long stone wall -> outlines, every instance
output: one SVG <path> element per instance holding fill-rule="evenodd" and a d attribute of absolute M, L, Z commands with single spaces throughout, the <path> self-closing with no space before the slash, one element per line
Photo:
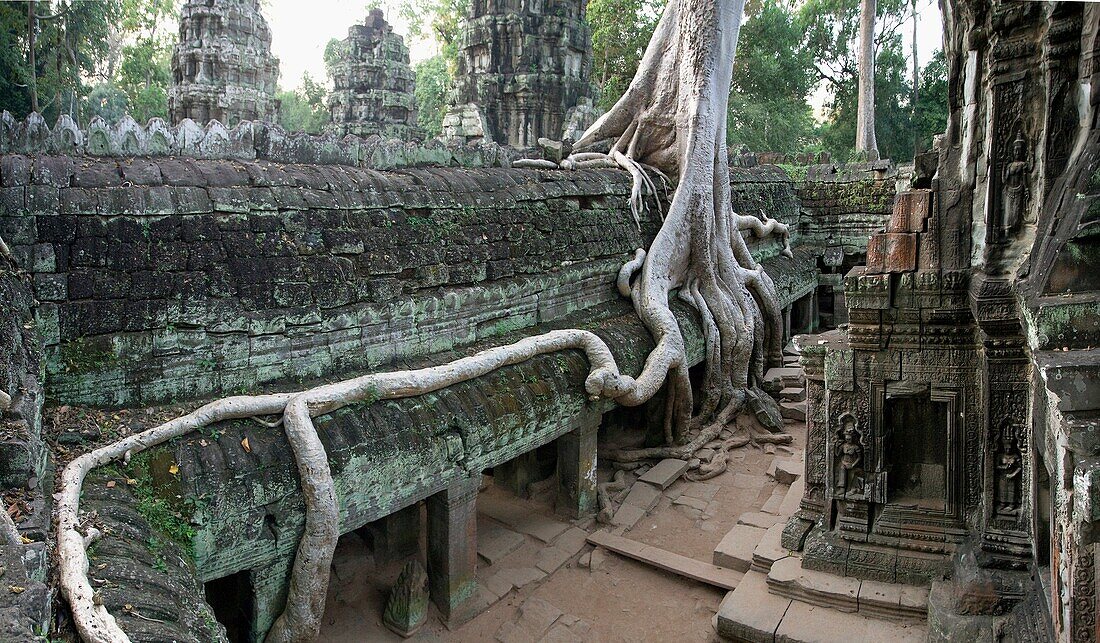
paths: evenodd
<path fill-rule="evenodd" d="M 404 357 L 436 353 L 513 330 L 541 324 L 618 297 L 612 285 L 617 268 L 636 248 L 647 247 L 660 224 L 654 209 L 637 226 L 628 214 L 629 176 L 611 169 L 576 172 L 461 168 L 419 168 L 385 172 L 335 165 L 283 165 L 262 161 L 5 155 L 0 158 L 0 232 L 20 265 L 31 274 L 39 304 L 36 310 L 47 359 L 50 399 L 57 403 L 103 406 L 134 406 L 247 390 L 267 382 L 300 380 L 376 367 Z M 790 181 L 773 167 L 735 173 L 735 208 L 796 223 L 798 208 Z M 760 259 L 776 255 L 781 246 L 771 239 L 755 244 Z"/>
<path fill-rule="evenodd" d="M 797 196 L 801 206 L 808 214 L 803 220 L 805 224 L 802 231 L 808 241 L 827 247 L 839 246 L 848 254 L 861 254 L 866 252 L 868 237 L 886 226 L 889 221 L 896 193 L 897 170 L 887 160 L 873 163 L 856 163 L 845 165 L 826 164 L 793 169 L 792 174 L 797 186 Z"/>

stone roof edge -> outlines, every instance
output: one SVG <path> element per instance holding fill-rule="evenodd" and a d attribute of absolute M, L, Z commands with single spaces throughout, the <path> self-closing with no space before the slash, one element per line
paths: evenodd
<path fill-rule="evenodd" d="M 448 143 L 438 140 L 415 142 L 369 136 L 285 132 L 278 124 L 243 121 L 231 129 L 213 119 L 204 127 L 188 118 L 173 127 L 161 118 L 152 118 L 143 126 L 128 115 L 112 126 L 97 116 L 84 128 L 79 127 L 69 115 L 61 115 L 52 129 L 39 114 L 33 112 L 21 122 L 5 111 L 0 114 L 0 154 L 57 155 L 104 157 L 161 157 L 180 156 L 201 159 L 267 160 L 272 162 L 340 165 L 380 170 L 427 166 L 509 167 L 514 159 L 539 157 L 537 151 L 503 146 L 486 140 L 468 144 Z"/>

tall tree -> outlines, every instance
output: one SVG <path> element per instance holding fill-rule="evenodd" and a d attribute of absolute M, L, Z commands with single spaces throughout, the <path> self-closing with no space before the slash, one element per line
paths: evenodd
<path fill-rule="evenodd" d="M 860 46 L 859 83 L 856 134 L 856 151 L 864 155 L 870 160 L 877 160 L 879 155 L 878 146 L 875 134 L 875 56 L 874 45 L 876 0 L 860 0 Z"/>
<path fill-rule="evenodd" d="M 416 81 L 415 94 L 418 112 L 418 123 L 429 139 L 438 135 L 442 132 L 442 122 L 446 112 L 448 96 L 453 82 L 447 59 L 441 54 L 418 63 L 415 67 Z"/>
<path fill-rule="evenodd" d="M 745 22 L 742 27 L 734 66 L 727 122 L 727 138 L 731 146 L 744 145 L 755 151 L 797 152 L 812 144 L 814 124 L 808 98 L 818 81 L 813 53 L 807 45 L 806 33 L 791 0 L 761 0 L 747 6 Z"/>

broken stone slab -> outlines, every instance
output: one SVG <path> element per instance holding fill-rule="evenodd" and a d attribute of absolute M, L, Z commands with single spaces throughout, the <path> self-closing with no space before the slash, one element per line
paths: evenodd
<path fill-rule="evenodd" d="M 490 565 L 494 565 L 521 546 L 525 540 L 523 535 L 502 526 L 492 521 L 483 520 L 478 523 L 477 544 L 477 555 Z"/>
<path fill-rule="evenodd" d="M 572 557 L 572 553 L 565 551 L 554 546 L 550 546 L 542 549 L 536 554 L 536 567 L 548 574 L 552 574 Z"/>
<path fill-rule="evenodd" d="M 661 461 L 639 478 L 640 481 L 648 483 L 657 487 L 662 490 L 666 489 L 674 482 L 687 470 L 688 462 L 684 460 L 669 458 Z"/>
<path fill-rule="evenodd" d="M 612 525 L 628 529 L 632 528 L 640 519 L 646 515 L 646 511 L 640 507 L 623 502 L 612 517 L 611 521 Z"/>
<path fill-rule="evenodd" d="M 738 524 L 750 526 L 764 529 L 768 529 L 777 524 L 785 522 L 785 518 L 772 513 L 760 512 L 745 512 L 740 515 L 738 519 Z"/>
<path fill-rule="evenodd" d="M 624 501 L 624 504 L 641 508 L 646 512 L 652 510 L 658 503 L 662 495 L 660 490 L 654 486 L 643 482 L 637 482 L 631 487 L 630 491 Z"/>
<path fill-rule="evenodd" d="M 801 368 L 793 367 L 773 367 L 766 372 L 764 376 L 764 390 L 770 392 L 777 392 L 782 390 L 783 388 L 797 386 L 804 380 L 804 375 Z"/>
<path fill-rule="evenodd" d="M 518 532 L 530 535 L 545 543 L 549 543 L 557 536 L 569 528 L 569 524 L 552 519 L 535 512 L 526 507 L 518 506 L 506 501 L 483 502 L 479 498 L 478 511 L 486 515 Z"/>
<path fill-rule="evenodd" d="M 804 387 L 788 387 L 783 389 L 779 393 L 779 397 L 780 401 L 797 402 L 804 401 L 806 396 Z"/>
<path fill-rule="evenodd" d="M 709 503 L 709 501 L 704 499 L 696 498 L 686 496 L 682 496 L 672 501 L 672 504 L 678 506 L 683 506 L 692 508 L 701 512 L 706 510 Z"/>
<path fill-rule="evenodd" d="M 790 599 L 771 594 L 768 590 L 765 574 L 749 571 L 744 577 L 736 589 L 728 593 L 720 605 L 714 619 L 714 625 L 717 632 L 721 637 L 738 641 L 771 642 L 775 640 L 775 633 L 792 602 Z"/>
<path fill-rule="evenodd" d="M 681 495 L 693 498 L 711 501 L 722 487 L 719 485 L 701 482 L 690 482 L 683 487 Z"/>
<path fill-rule="evenodd" d="M 784 458 L 775 458 L 766 473 L 781 484 L 789 485 L 794 483 L 802 474 L 804 466 L 802 462 Z"/>
<path fill-rule="evenodd" d="M 754 550 L 760 542 L 765 533 L 764 529 L 739 524 L 734 526 L 726 535 L 715 548 L 713 552 L 713 563 L 718 566 L 746 573 L 750 568 L 752 563 Z"/>
<path fill-rule="evenodd" d="M 515 621 L 504 623 L 497 632 L 496 639 L 502 643 L 525 643 L 541 640 L 562 614 L 561 610 L 544 600 L 536 597 L 530 597 L 522 605 Z"/>
<path fill-rule="evenodd" d="M 571 527 L 559 536 L 554 542 L 554 547 L 562 550 L 572 555 L 576 554 L 585 546 L 588 533 L 583 529 L 576 527 Z"/>
<path fill-rule="evenodd" d="M 782 544 L 782 535 L 785 524 L 779 523 L 767 529 L 752 553 L 752 569 L 762 572 L 767 573 L 775 562 L 789 557 L 790 553 Z"/>
<path fill-rule="evenodd" d="M 798 510 L 805 491 L 805 478 L 799 477 L 795 482 L 791 484 L 778 511 L 778 515 L 785 519 L 791 516 Z"/>
<path fill-rule="evenodd" d="M 764 504 L 761 509 L 762 512 L 772 514 L 779 514 L 779 509 L 790 487 L 779 485 L 773 490 L 772 494 Z"/>
<path fill-rule="evenodd" d="M 806 418 L 805 402 L 780 402 L 780 409 L 782 417 L 798 421 L 804 422 Z"/>

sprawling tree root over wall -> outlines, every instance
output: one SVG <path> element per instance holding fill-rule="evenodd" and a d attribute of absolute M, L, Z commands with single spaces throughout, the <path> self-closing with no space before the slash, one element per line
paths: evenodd
<path fill-rule="evenodd" d="M 614 453 L 616 461 L 688 455 L 716 438 L 748 402 L 760 416 L 761 408 L 774 410 L 774 402 L 758 389 L 765 365 L 781 363 L 779 311 L 774 285 L 750 254 L 741 232 L 787 235 L 786 225 L 735 214 L 731 208 L 725 135 L 726 107 L 743 0 L 676 0 L 668 5 L 632 84 L 619 103 L 591 128 L 577 145 L 614 139 L 609 155 L 577 154 L 565 166 L 613 164 L 627 169 L 635 180 L 631 204 L 637 217 L 646 192 L 657 192 L 646 170 L 679 180 L 662 228 L 647 253 L 641 251 L 619 272 L 619 288 L 633 299 L 635 309 L 657 342 L 637 379 L 620 374 L 609 348 L 594 334 L 579 330 L 553 331 L 436 367 L 370 375 L 291 394 L 229 397 L 206 405 L 189 414 L 74 459 L 62 472 L 58 502 L 58 552 L 61 591 L 68 600 L 79 634 L 87 641 L 119 642 L 129 640 L 88 582 L 87 542 L 94 538 L 93 529 L 80 525 L 79 502 L 82 483 L 90 469 L 223 420 L 279 414 L 298 466 L 306 507 L 306 526 L 295 557 L 285 610 L 268 634 L 268 642 L 305 641 L 316 637 L 325 602 L 330 564 L 339 533 L 336 498 L 328 460 L 311 419 L 355 402 L 416 396 L 465 381 L 543 353 L 571 349 L 584 350 L 592 367 L 585 386 L 591 397 L 607 397 L 625 405 L 640 405 L 666 387 L 666 447 Z M 684 340 L 668 303 L 674 293 L 700 311 L 707 347 L 702 401 L 694 408 Z"/>

